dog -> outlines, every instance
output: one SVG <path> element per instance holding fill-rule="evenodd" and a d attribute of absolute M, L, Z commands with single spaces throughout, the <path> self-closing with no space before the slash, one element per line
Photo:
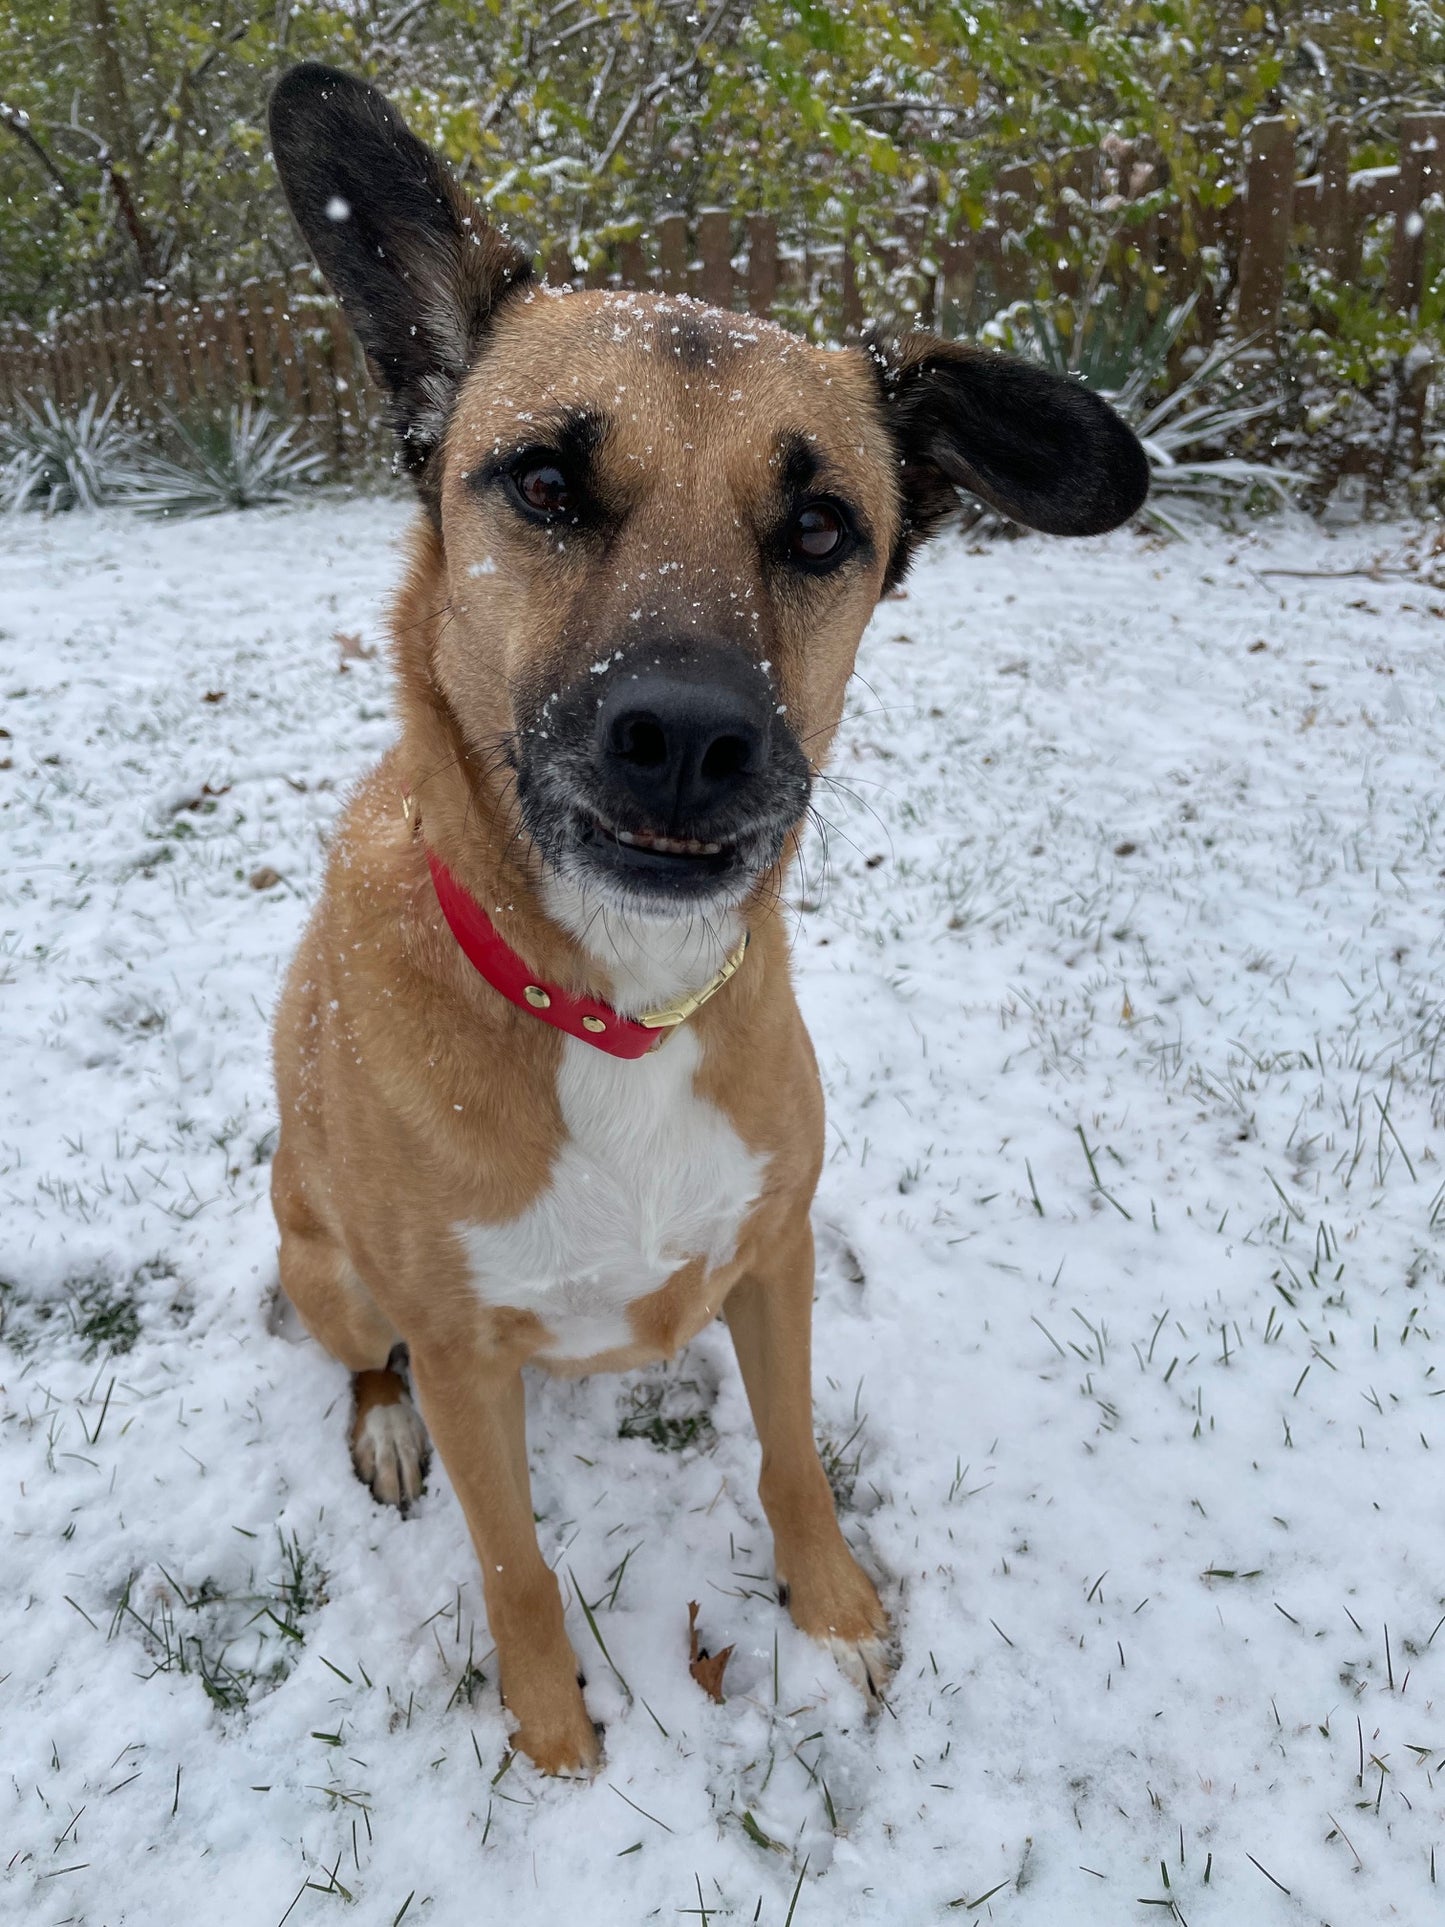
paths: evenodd
<path fill-rule="evenodd" d="M 1041 369 L 922 333 L 824 351 L 766 321 L 654 294 L 549 289 L 377 90 L 311 62 L 281 77 L 269 108 L 274 160 L 297 224 L 370 358 L 423 506 L 392 624 L 400 739 L 350 800 L 332 844 L 324 889 L 286 983 L 274 1030 L 281 1130 L 272 1173 L 282 1287 L 310 1331 L 354 1376 L 353 1465 L 378 1500 L 405 1508 L 420 1493 L 430 1441 L 441 1456 L 473 1537 L 514 1745 L 547 1773 L 585 1773 L 600 1759 L 555 1578 L 538 1550 L 530 1498 L 522 1370 L 623 1371 L 671 1356 L 720 1312 L 727 1321 L 761 1445 L 759 1496 L 773 1536 L 780 1601 L 869 1694 L 887 1682 L 891 1632 L 877 1590 L 844 1541 L 813 1437 L 809 1354 L 814 1265 L 809 1213 L 824 1147 L 821 1085 L 791 983 L 780 893 L 870 613 L 965 489 L 1018 522 L 1061 535 L 1101 533 L 1135 513 L 1149 485 L 1143 450 L 1103 399 Z"/>

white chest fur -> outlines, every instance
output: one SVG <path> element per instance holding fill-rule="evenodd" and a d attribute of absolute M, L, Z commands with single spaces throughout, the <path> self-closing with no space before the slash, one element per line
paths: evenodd
<path fill-rule="evenodd" d="M 761 1189 L 765 1161 L 749 1152 L 723 1112 L 693 1090 L 700 1049 L 685 1027 L 647 1058 L 624 1062 L 570 1038 L 564 1041 L 557 1091 L 567 1136 L 553 1163 L 548 1186 L 523 1214 L 505 1223 L 459 1225 L 474 1290 L 485 1304 L 533 1311 L 547 1325 L 553 1340 L 544 1356 L 581 1360 L 632 1342 L 626 1306 L 658 1289 L 684 1263 L 701 1256 L 710 1269 L 731 1261 L 745 1216 Z"/>

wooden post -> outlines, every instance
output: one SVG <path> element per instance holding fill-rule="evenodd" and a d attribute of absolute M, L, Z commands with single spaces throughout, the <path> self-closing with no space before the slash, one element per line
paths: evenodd
<path fill-rule="evenodd" d="M 193 310 L 200 352 L 199 370 L 203 372 L 204 390 L 201 399 L 209 411 L 221 410 L 232 398 L 230 368 L 225 346 L 222 340 L 219 307 L 214 299 L 202 299 L 194 303 Z"/>
<path fill-rule="evenodd" d="M 770 315 L 777 295 L 778 271 L 777 223 L 772 216 L 756 213 L 748 218 L 747 306 L 752 314 L 765 317 Z"/>
<path fill-rule="evenodd" d="M 841 265 L 841 318 L 842 332 L 845 337 L 856 337 L 861 333 L 864 320 L 863 306 L 858 281 L 854 248 L 856 231 L 850 227 L 844 232 Z"/>
<path fill-rule="evenodd" d="M 233 290 L 226 294 L 221 304 L 224 339 L 238 393 L 240 399 L 255 401 L 256 397 L 256 384 L 252 369 L 244 310 L 240 294 Z"/>
<path fill-rule="evenodd" d="M 288 279 L 279 277 L 268 285 L 268 297 L 272 312 L 272 324 L 276 355 L 280 363 L 288 417 L 300 426 L 306 423 L 305 386 L 300 347 L 292 318 L 290 285 Z"/>
<path fill-rule="evenodd" d="M 192 382 L 178 315 L 178 303 L 175 295 L 167 295 L 158 302 L 158 326 L 169 372 L 169 384 L 175 407 L 179 412 L 188 409 L 192 399 Z"/>
<path fill-rule="evenodd" d="M 1327 127 L 1321 152 L 1320 175 L 1315 226 L 1318 253 L 1322 265 L 1337 279 L 1345 274 L 1348 246 L 1349 188 L 1349 135 L 1347 123 L 1334 119 Z"/>
<path fill-rule="evenodd" d="M 1271 347 L 1277 334 L 1293 215 L 1293 183 L 1295 163 L 1295 138 L 1289 122 L 1281 117 L 1257 121 L 1250 130 L 1246 150 L 1246 184 L 1240 247 L 1238 322 L 1240 337 L 1260 336 Z"/>
<path fill-rule="evenodd" d="M 340 425 L 335 406 L 336 398 L 325 336 L 325 316 L 316 295 L 309 293 L 296 304 L 295 319 L 305 371 L 308 400 L 307 417 L 317 443 L 330 458 L 339 461 L 344 458 Z"/>
<path fill-rule="evenodd" d="M 649 286 L 649 275 L 645 251 L 639 237 L 622 241 L 619 247 L 619 280 L 622 290 L 645 291 Z"/>
<path fill-rule="evenodd" d="M 114 311 L 116 322 L 115 336 L 117 351 L 119 385 L 123 391 L 123 404 L 133 409 L 138 408 L 143 393 L 138 366 L 139 348 L 135 323 L 135 304 L 131 302 L 118 303 Z"/>
<path fill-rule="evenodd" d="M 239 299 L 243 306 L 245 328 L 249 340 L 251 361 L 256 387 L 262 401 L 272 403 L 276 376 L 273 348 L 273 334 L 262 284 L 252 279 L 241 290 Z"/>
<path fill-rule="evenodd" d="M 104 304 L 98 301 L 90 305 L 86 317 L 92 343 L 92 355 L 98 388 L 106 400 L 117 385 L 112 362 L 112 346 L 106 325 Z"/>
<path fill-rule="evenodd" d="M 1387 286 L 1388 303 L 1398 311 L 1412 311 L 1420 305 L 1425 253 L 1425 218 L 1422 210 L 1427 200 L 1445 190 L 1445 114 L 1410 114 L 1402 117 L 1400 145 L 1400 179 Z"/>
<path fill-rule="evenodd" d="M 674 213 L 660 217 L 656 225 L 657 249 L 663 291 L 668 294 L 686 294 L 688 283 L 687 225 L 685 215 Z"/>
<path fill-rule="evenodd" d="M 137 320 L 138 334 L 137 357 L 138 361 L 136 397 L 145 416 L 152 419 L 167 395 L 165 361 L 159 318 L 159 305 L 155 296 L 149 294 L 133 304 Z"/>
<path fill-rule="evenodd" d="M 726 209 L 706 209 L 699 214 L 698 241 L 701 264 L 699 295 L 710 305 L 727 310 L 733 306 L 734 274 L 732 265 L 731 218 Z"/>

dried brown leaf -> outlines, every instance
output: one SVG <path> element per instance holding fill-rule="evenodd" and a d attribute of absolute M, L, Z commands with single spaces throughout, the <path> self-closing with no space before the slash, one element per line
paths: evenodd
<path fill-rule="evenodd" d="M 726 1698 L 722 1689 L 724 1673 L 734 1648 L 730 1645 L 716 1654 L 711 1654 L 700 1645 L 697 1632 L 698 1602 L 689 1602 L 689 1673 L 715 1703 L 722 1704 Z"/>

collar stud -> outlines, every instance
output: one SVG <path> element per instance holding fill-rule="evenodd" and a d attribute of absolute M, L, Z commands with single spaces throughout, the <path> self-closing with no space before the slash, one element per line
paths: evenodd
<path fill-rule="evenodd" d="M 529 984 L 524 987 L 523 994 L 528 1005 L 535 1009 L 544 1010 L 550 1007 L 552 1000 L 550 995 L 546 990 L 535 984 Z"/>

